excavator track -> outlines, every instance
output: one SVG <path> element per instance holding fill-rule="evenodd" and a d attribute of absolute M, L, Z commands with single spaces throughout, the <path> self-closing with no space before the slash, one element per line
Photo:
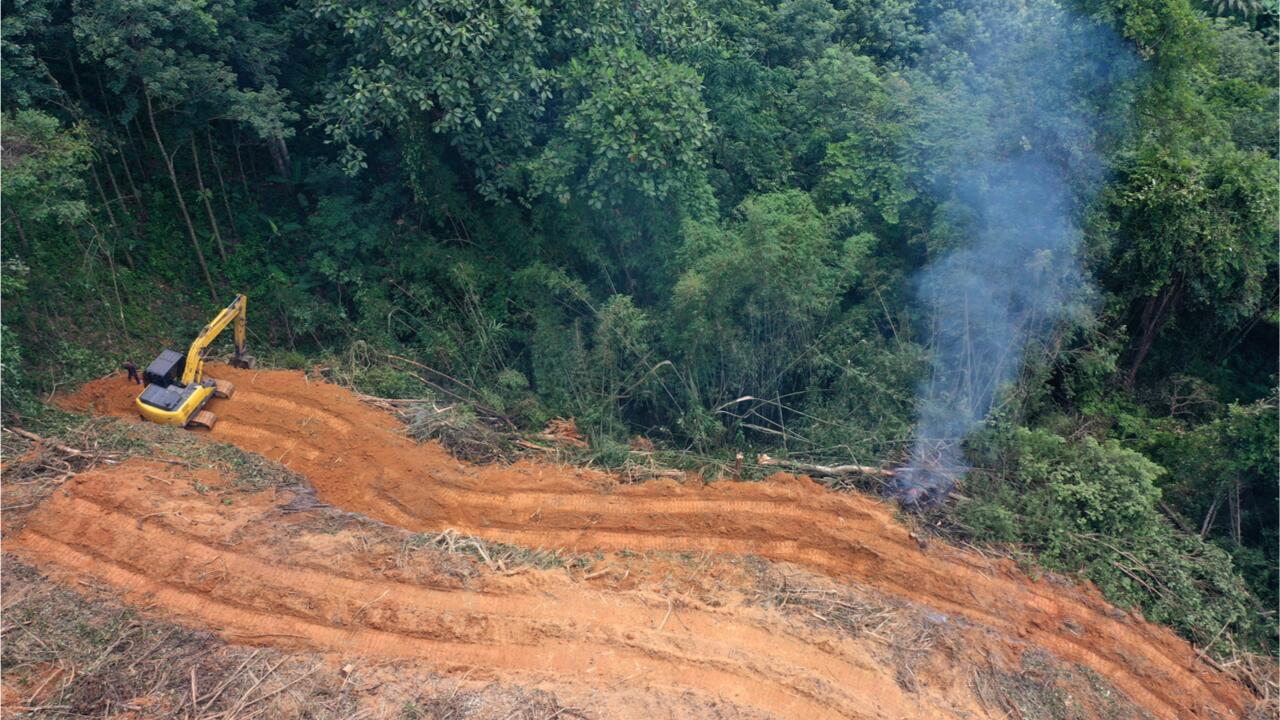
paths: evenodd
<path fill-rule="evenodd" d="M 235 385 L 230 381 L 214 379 L 215 387 L 214 395 L 215 397 L 224 399 L 232 397 L 235 391 Z"/>
<path fill-rule="evenodd" d="M 212 430 L 218 420 L 217 415 L 211 412 L 202 410 L 196 413 L 188 422 L 188 427 Z"/>

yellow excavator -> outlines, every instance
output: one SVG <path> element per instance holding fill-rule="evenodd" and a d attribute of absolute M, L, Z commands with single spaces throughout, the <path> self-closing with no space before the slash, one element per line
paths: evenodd
<path fill-rule="evenodd" d="M 231 382 L 204 377 L 205 353 L 220 333 L 233 323 L 235 352 L 230 364 L 235 367 L 253 368 L 254 358 L 245 353 L 247 297 L 239 293 L 232 302 L 205 326 L 184 355 L 174 350 L 166 349 L 145 369 L 143 376 L 144 388 L 137 398 L 135 403 L 143 419 L 162 424 L 212 429 L 217 420 L 216 415 L 203 409 L 212 397 L 229 398 L 235 391 Z"/>

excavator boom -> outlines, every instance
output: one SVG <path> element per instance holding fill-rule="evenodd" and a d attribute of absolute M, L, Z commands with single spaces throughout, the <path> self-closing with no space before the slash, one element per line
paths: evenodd
<path fill-rule="evenodd" d="M 237 294 L 234 300 L 209 323 L 202 330 L 191 344 L 187 353 L 185 367 L 181 381 L 184 386 L 203 381 L 204 356 L 208 348 L 227 326 L 234 323 L 234 334 L 235 354 L 231 365 L 236 366 L 251 364 L 252 360 L 245 355 L 247 298 L 244 294 Z"/>

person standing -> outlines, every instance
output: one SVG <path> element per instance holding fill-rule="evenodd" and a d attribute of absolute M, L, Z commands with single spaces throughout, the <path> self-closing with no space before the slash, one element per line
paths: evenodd
<path fill-rule="evenodd" d="M 131 361 L 126 360 L 123 364 L 123 368 L 127 371 L 128 375 L 127 380 L 135 383 L 136 384 L 142 384 L 138 372 L 138 368 L 136 364 Z"/>

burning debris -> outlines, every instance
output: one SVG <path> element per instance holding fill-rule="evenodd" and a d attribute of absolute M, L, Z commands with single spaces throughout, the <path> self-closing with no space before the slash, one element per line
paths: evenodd
<path fill-rule="evenodd" d="M 935 457 L 931 462 L 894 469 L 854 464 L 830 466 L 774 458 L 766 454 L 757 455 L 757 465 L 782 468 L 795 472 L 800 472 L 816 478 L 866 477 L 878 480 L 884 493 L 898 502 L 904 509 L 922 511 L 941 506 L 951 495 L 956 485 L 957 473 L 946 470 Z"/>
<path fill-rule="evenodd" d="M 894 474 L 894 479 L 890 486 L 891 496 L 905 509 L 922 511 L 941 506 L 948 499 L 956 484 L 955 475 L 941 469 L 909 466 L 897 470 Z"/>

